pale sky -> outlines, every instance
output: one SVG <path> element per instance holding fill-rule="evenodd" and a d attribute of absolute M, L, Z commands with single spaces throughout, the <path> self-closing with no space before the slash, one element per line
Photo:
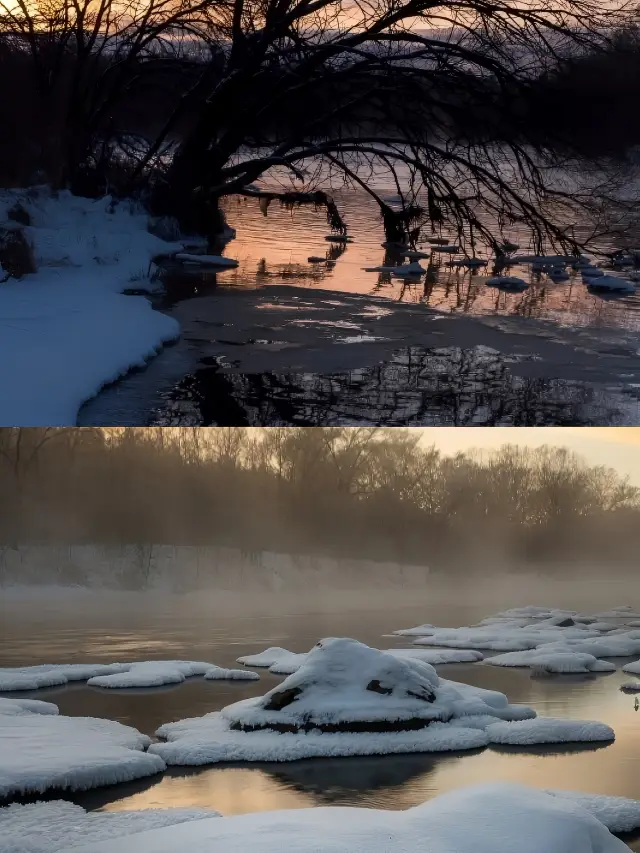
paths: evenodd
<path fill-rule="evenodd" d="M 607 466 L 629 477 L 631 483 L 640 487 L 640 427 L 584 427 L 512 428 L 506 427 L 448 428 L 420 428 L 425 443 L 434 445 L 444 454 L 453 454 L 473 448 L 494 449 L 508 443 L 533 447 L 544 445 L 563 446 L 579 454 L 590 464 Z"/>

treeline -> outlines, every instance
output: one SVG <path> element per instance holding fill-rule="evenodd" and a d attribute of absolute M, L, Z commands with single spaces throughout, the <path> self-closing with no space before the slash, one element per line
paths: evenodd
<path fill-rule="evenodd" d="M 428 445 L 428 436 L 413 430 L 368 428 L 175 429 L 8 429 L 0 429 L 0 544 L 158 544 L 223 545 L 250 551 L 266 550 L 402 561 L 434 567 L 493 567 L 572 560 L 633 565 L 640 541 L 640 491 L 610 469 L 588 465 L 564 448 L 531 449 L 509 445 L 491 453 L 471 452 L 448 457 Z"/>

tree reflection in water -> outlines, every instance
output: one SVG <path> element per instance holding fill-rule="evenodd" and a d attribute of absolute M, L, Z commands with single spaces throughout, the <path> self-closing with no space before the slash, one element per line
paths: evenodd
<path fill-rule="evenodd" d="M 185 379 L 168 396 L 166 404 L 155 414 L 154 423 L 161 425 L 273 426 L 278 425 L 323 426 L 357 424 L 392 426 L 412 425 L 491 426 L 609 425 L 626 422 L 621 407 L 630 404 L 637 408 L 636 395 L 629 395 L 623 405 L 620 392 L 565 380 L 514 376 L 508 366 L 515 361 L 485 347 L 428 349 L 413 346 L 395 350 L 390 359 L 380 364 L 327 374 L 306 372 L 290 373 L 237 373 L 218 364 L 200 370 Z"/>

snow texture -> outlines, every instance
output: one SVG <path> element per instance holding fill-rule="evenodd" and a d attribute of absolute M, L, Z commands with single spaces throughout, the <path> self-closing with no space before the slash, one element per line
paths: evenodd
<path fill-rule="evenodd" d="M 326 807 L 259 813 L 193 821 L 74 848 L 72 853 L 174 853 L 177 849 L 194 853 L 281 853 L 284 849 L 301 853 L 387 853 L 394 851 L 443 853 L 556 853 L 628 853 L 628 847 L 613 835 L 592 812 L 605 816 L 623 814 L 625 806 L 602 805 L 598 798 L 563 796 L 558 792 L 548 793 L 516 784 L 492 783 L 452 791 L 406 811 Z"/>
<path fill-rule="evenodd" d="M 280 647 L 271 647 L 260 653 L 238 658 L 237 662 L 250 666 L 261 667 L 268 667 L 271 673 L 289 675 L 297 671 L 307 658 L 307 653 L 294 653 Z M 400 658 L 408 658 L 421 660 L 432 665 L 437 665 L 461 662 L 476 662 L 482 660 L 483 656 L 481 652 L 472 650 L 448 650 L 442 649 L 432 650 L 410 649 L 386 649 L 387 654 Z"/>
<path fill-rule="evenodd" d="M 160 757 L 144 751 L 151 740 L 133 728 L 114 721 L 103 719 L 57 715 L 44 706 L 50 703 L 34 703 L 30 708 L 23 700 L 0 700 L 0 799 L 16 794 L 41 793 L 51 788 L 79 790 L 127 781 L 157 773 L 165 769 L 165 763 Z M 22 703 L 23 713 L 16 712 L 14 707 Z M 8 701 L 8 713 L 2 711 Z"/>
<path fill-rule="evenodd" d="M 546 650 L 542 648 L 524 652 L 513 652 L 495 656 L 484 660 L 487 665 L 506 667 L 529 667 L 550 673 L 582 673 L 596 671 L 615 671 L 616 667 L 611 663 L 599 660 L 592 655 L 568 650 L 564 651 Z"/>
<path fill-rule="evenodd" d="M 96 200 L 76 197 L 65 191 L 54 196 L 45 189 L 0 192 L 0 223 L 7 220 L 8 209 L 18 202 L 29 212 L 32 224 L 22 230 L 32 245 L 38 272 L 5 282 L 0 291 L 0 365 L 0 426 L 75 426 L 78 408 L 105 385 L 156 354 L 163 343 L 178 336 L 178 322 L 153 308 L 146 297 L 123 295 L 125 289 L 150 290 L 148 274 L 151 258 L 160 253 L 180 250 L 181 244 L 167 243 L 147 232 L 147 217 L 128 202 L 116 204 L 108 197 Z"/>
<path fill-rule="evenodd" d="M 25 667 L 0 669 L 0 691 L 5 692 L 28 690 L 64 685 L 72 681 L 86 681 L 91 687 L 112 688 L 142 688 L 181 683 L 188 677 L 206 674 L 221 669 L 210 662 L 174 660 L 138 661 L 126 663 L 100 664 L 47 664 Z M 251 680 L 253 676 L 244 672 L 243 677 L 247 680 Z M 240 678 L 240 674 L 225 676 L 229 678 Z M 211 678 L 222 678 L 212 674 Z M 228 672 L 239 673 L 237 669 Z"/>
<path fill-rule="evenodd" d="M 259 674 L 248 670 L 232 669 L 228 669 L 217 666 L 214 666 L 209 668 L 205 674 L 205 679 L 210 680 L 239 680 L 250 681 L 259 680 Z"/>
<path fill-rule="evenodd" d="M 538 717 L 530 720 L 493 723 L 486 728 L 490 743 L 514 745 L 530 745 L 554 743 L 579 743 L 597 741 L 612 741 L 616 738 L 614 731 L 607 725 L 599 722 L 579 720 L 575 721 L 548 717 Z"/>
<path fill-rule="evenodd" d="M 57 715 L 60 711 L 55 704 L 38 700 L 24 699 L 14 699 L 0 698 L 0 715 L 17 715 L 33 713 L 47 715 Z"/>
<path fill-rule="evenodd" d="M 133 663 L 127 671 L 108 675 L 92 677 L 87 682 L 89 686 L 108 688 L 142 688 L 181 683 L 189 676 L 204 675 L 212 668 L 212 664 L 207 662 L 187 661 L 153 661 Z"/>
<path fill-rule="evenodd" d="M 550 795 L 571 801 L 583 808 L 606 826 L 611 832 L 618 833 L 630 832 L 640 827 L 640 801 L 621 797 L 602 795 L 597 795 L 584 792 L 554 789 L 545 791 Z"/>
<path fill-rule="evenodd" d="M 432 665 L 413 657 L 404 657 L 373 649 L 354 640 L 330 638 L 315 645 L 297 671 L 262 697 L 246 699 L 199 718 L 193 718 L 163 725 L 156 734 L 168 742 L 151 745 L 150 751 L 163 757 L 169 764 L 194 765 L 231 761 L 286 761 L 319 756 L 337 756 L 457 750 L 484 746 L 488 741 L 484 728 L 497 720 L 520 720 L 535 717 L 535 712 L 526 706 L 510 705 L 503 693 L 440 679 Z M 266 664 L 284 650 L 271 650 L 251 659 Z"/>
<path fill-rule="evenodd" d="M 0 853 L 63 853 L 76 846 L 87 842 L 96 843 L 132 835 L 144 831 L 192 821 L 218 817 L 218 813 L 212 810 L 175 808 L 171 809 L 149 809 L 137 811 L 97 812 L 86 812 L 82 807 L 63 800 L 30 804 L 13 804 L 0 809 Z"/>

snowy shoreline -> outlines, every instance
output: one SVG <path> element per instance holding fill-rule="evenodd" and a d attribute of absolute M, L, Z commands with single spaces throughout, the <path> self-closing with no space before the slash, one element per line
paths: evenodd
<path fill-rule="evenodd" d="M 1 191 L 0 196 L 0 220 L 6 232 L 19 230 L 30 246 L 37 271 L 0 284 L 0 356 L 4 366 L 0 373 L 0 426 L 75 426 L 78 411 L 84 402 L 135 367 L 143 367 L 166 342 L 176 339 L 180 331 L 178 321 L 154 309 L 147 296 L 123 294 L 128 289 L 150 292 L 149 267 L 152 258 L 160 253 L 178 250 L 182 244 L 168 243 L 148 232 L 148 217 L 132 203 L 115 203 L 108 197 L 96 200 L 76 197 L 65 191 L 55 196 L 44 187 L 26 191 Z M 17 228 L 7 214 L 17 203 L 28 213 L 30 224 Z"/>

